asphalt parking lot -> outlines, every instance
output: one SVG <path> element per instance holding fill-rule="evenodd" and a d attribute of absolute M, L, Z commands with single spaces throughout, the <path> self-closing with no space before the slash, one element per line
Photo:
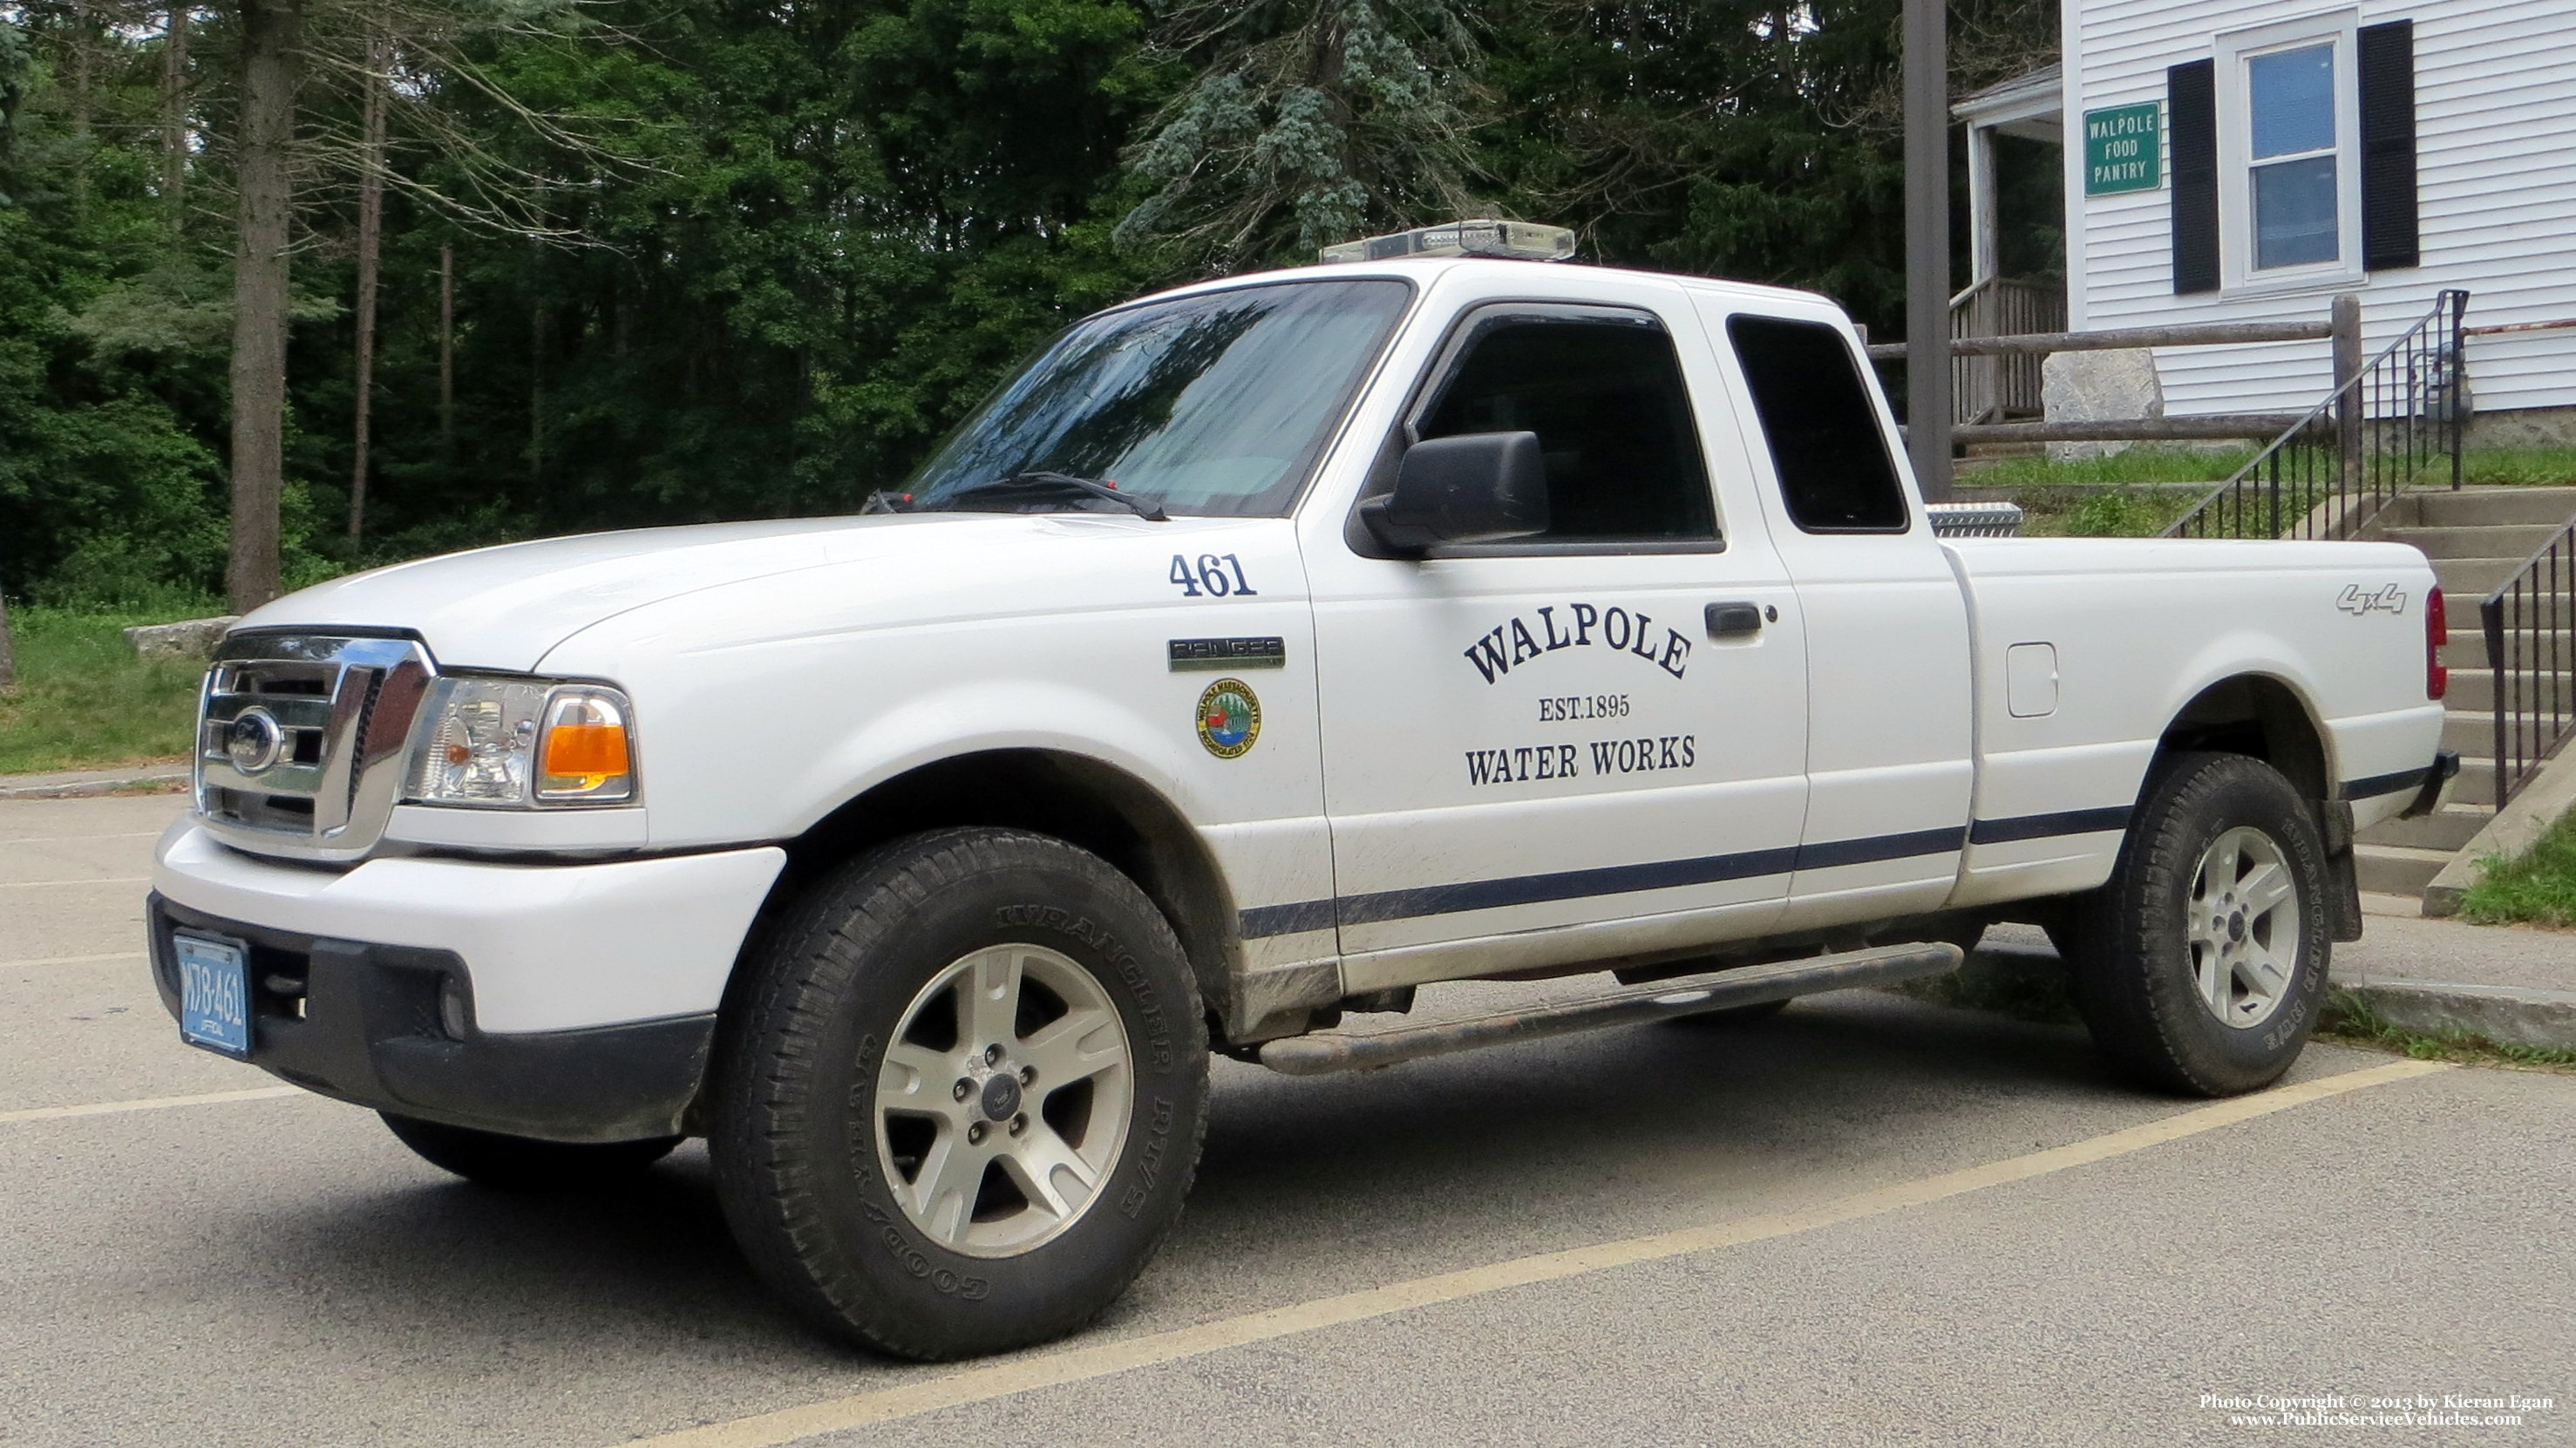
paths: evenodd
<path fill-rule="evenodd" d="M 995 1444 L 2576 1443 L 2575 1076 L 2416 1064 L 2315 1046 L 2283 1089 L 2219 1106 L 2140 1094 L 2104 1075 L 2081 1034 L 1860 992 L 1808 999 L 1768 1022 L 1616 1030 L 1345 1077 L 1297 1081 L 1220 1061 L 1214 1119 L 1189 1216 L 1170 1248 L 1103 1324 L 1070 1344 L 983 1364 L 922 1367 L 877 1360 L 808 1334 L 773 1306 L 732 1250 L 694 1144 L 615 1196 L 516 1198 L 461 1184 L 412 1157 L 369 1115 L 179 1044 L 146 979 L 138 933 L 151 843 L 182 802 L 164 797 L 0 802 L 0 1438 L 11 1444 Z M 2420 1423 L 2232 1424 L 2286 1395 L 2329 1417 L 2416 1412 Z M 1425 1009 L 1453 1007 L 1497 987 L 1427 993 Z"/>

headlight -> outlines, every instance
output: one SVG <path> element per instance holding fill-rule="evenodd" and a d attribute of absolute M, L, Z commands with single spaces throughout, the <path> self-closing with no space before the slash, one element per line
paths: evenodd
<path fill-rule="evenodd" d="M 636 795 L 630 707 L 622 692 L 597 685 L 465 676 L 442 679 L 434 686 L 405 798 L 421 803 L 494 807 L 626 802 Z"/>

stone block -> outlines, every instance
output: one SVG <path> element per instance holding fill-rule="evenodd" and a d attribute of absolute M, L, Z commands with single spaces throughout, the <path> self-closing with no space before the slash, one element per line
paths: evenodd
<path fill-rule="evenodd" d="M 218 642 L 240 616 L 227 615 L 158 625 L 129 627 L 121 630 L 125 638 L 141 658 L 210 658 Z"/>
<path fill-rule="evenodd" d="M 2044 418 L 2052 422 L 2128 420 L 2164 417 L 2164 402 L 2152 352 L 2141 349 L 2055 353 L 2043 359 L 2042 396 Z M 2063 461 L 2115 455 L 2135 445 L 2129 442 L 2048 443 L 2051 460 Z"/>

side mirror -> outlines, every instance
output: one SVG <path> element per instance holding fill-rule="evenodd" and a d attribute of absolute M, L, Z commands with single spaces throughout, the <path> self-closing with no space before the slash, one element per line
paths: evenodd
<path fill-rule="evenodd" d="M 1494 542 L 1544 533 L 1549 525 L 1546 468 L 1538 437 L 1531 431 L 1459 435 L 1416 443 L 1404 452 L 1393 491 L 1360 504 L 1359 518 L 1379 542 L 1398 552 L 1417 553 L 1435 544 Z"/>

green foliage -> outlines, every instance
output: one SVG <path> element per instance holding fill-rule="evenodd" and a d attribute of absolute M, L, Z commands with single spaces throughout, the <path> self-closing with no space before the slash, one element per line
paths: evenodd
<path fill-rule="evenodd" d="M 2486 860 L 2484 876 L 2463 896 L 2461 917 L 2480 924 L 2530 923 L 2555 927 L 2576 927 L 2576 817 L 2559 821 L 2519 858 Z"/>
<path fill-rule="evenodd" d="M 18 674 L 17 687 L 0 695 L 0 774 L 107 766 L 186 757 L 201 663 L 184 660 L 141 661 L 121 637 L 121 627 L 212 613 L 216 604 L 210 599 L 177 600 L 178 607 L 111 615 L 14 606 L 9 614 Z"/>
<path fill-rule="evenodd" d="M 1488 100 L 1470 77 L 1480 52 L 1457 0 L 1304 0 L 1300 3 L 1247 6 L 1217 2 L 1173 6 L 1165 52 L 1174 64 L 1199 70 L 1198 78 L 1162 112 L 1131 155 L 1135 175 L 1158 188 L 1119 223 L 1118 240 L 1131 246 L 1155 246 L 1178 262 L 1212 268 L 1307 261 L 1325 244 L 1469 211 L 1466 135 Z"/>
<path fill-rule="evenodd" d="M 344 537 L 354 449 L 354 205 L 345 140 L 301 173 L 283 516 L 288 580 L 530 534 L 845 509 L 902 479 L 1007 369 L 1075 318 L 1189 271 L 1306 257 L 1318 242 L 1485 208 L 1580 226 L 1593 259 L 1820 287 L 1892 335 L 1901 269 L 1894 0 L 1771 4 L 1565 0 L 868 0 L 790 8 L 688 0 L 454 0 L 454 59 L 405 71 L 445 128 L 435 145 L 408 99 L 396 111 L 384 237 L 366 537 Z M 0 28 L 0 407 L 0 590 L 36 602 L 134 608 L 209 593 L 221 582 L 228 525 L 229 156 L 231 11 L 198 11 L 187 109 L 210 142 L 187 161 L 188 209 L 163 197 L 159 20 L 109 27 L 97 7 L 41 0 Z M 2055 7 L 2038 0 L 1952 0 L 1963 87 L 2047 56 Z M 356 133 L 347 59 L 319 30 L 301 132 L 318 142 Z M 493 232 L 466 214 L 499 178 L 542 178 L 535 219 L 571 244 Z M 454 262 L 453 408 L 440 407 L 442 247 Z"/>

